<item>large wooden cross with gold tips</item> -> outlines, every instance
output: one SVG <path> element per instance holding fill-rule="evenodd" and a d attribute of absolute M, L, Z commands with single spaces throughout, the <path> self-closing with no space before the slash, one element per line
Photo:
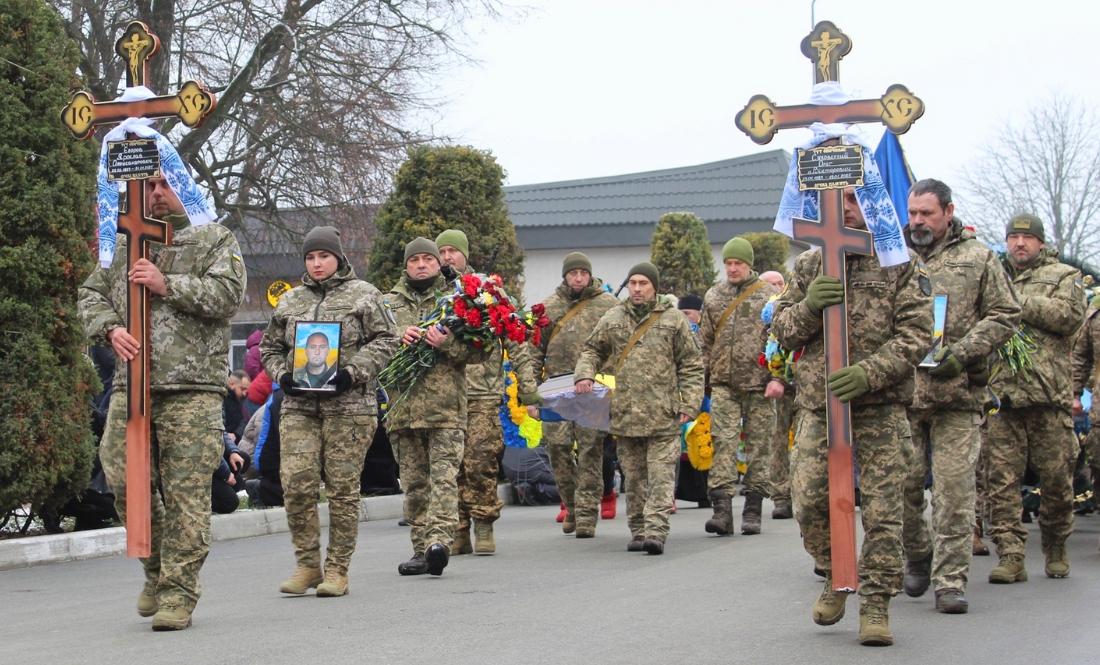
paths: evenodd
<path fill-rule="evenodd" d="M 798 150 L 800 190 L 820 190 L 819 221 L 793 218 L 793 235 L 795 239 L 821 248 L 822 274 L 838 278 L 847 290 L 846 254 L 874 254 L 870 232 L 845 227 L 842 188 L 863 184 L 862 154 L 858 146 L 841 146 L 836 138 L 810 150 Z M 827 123 L 882 122 L 892 133 L 903 134 L 923 113 L 925 104 L 902 85 L 892 85 L 880 99 L 855 100 L 837 105 L 806 105 L 777 107 L 765 95 L 755 95 L 736 117 L 736 125 L 758 144 L 767 144 L 779 129 L 807 127 L 816 122 Z M 829 489 L 833 587 L 836 591 L 854 592 L 858 584 L 855 527 L 855 508 L 853 456 L 850 408 L 830 392 L 827 397 Z M 839 61 L 851 50 L 851 40 L 829 21 L 822 21 L 801 41 L 801 51 L 813 62 L 815 84 L 839 80 Z M 827 374 L 849 365 L 846 302 L 825 308 L 823 325 Z"/>
<path fill-rule="evenodd" d="M 149 557 L 151 552 L 150 407 L 150 334 L 149 325 L 150 295 L 145 285 L 129 283 L 127 291 L 127 332 L 141 344 L 134 358 L 127 363 L 127 404 L 126 459 L 127 505 L 126 510 L 127 554 L 131 557 Z M 139 101 L 96 102 L 88 92 L 78 91 L 62 112 L 62 122 L 77 138 L 88 139 L 96 127 L 119 123 L 129 118 L 159 118 L 178 117 L 186 126 L 198 127 L 215 108 L 215 98 L 201 83 L 187 80 L 176 95 L 155 97 Z M 145 179 L 159 176 L 159 163 L 154 145 L 151 154 L 135 146 L 141 141 L 124 141 L 120 147 L 151 168 L 139 168 L 128 173 L 112 174 L 110 178 L 127 181 L 125 198 L 120 197 L 118 232 L 127 236 L 127 272 L 140 259 L 148 259 L 151 243 L 171 244 L 172 228 L 169 223 L 146 217 Z M 127 61 L 127 87 L 144 86 L 148 75 L 148 61 L 160 48 L 159 39 L 141 22 L 133 21 L 116 43 L 116 53 Z M 128 134 L 126 139 L 138 139 L 134 134 Z"/>

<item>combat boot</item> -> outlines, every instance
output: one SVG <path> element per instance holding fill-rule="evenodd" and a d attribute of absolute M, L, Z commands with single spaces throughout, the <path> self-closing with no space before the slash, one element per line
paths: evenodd
<path fill-rule="evenodd" d="M 425 559 L 427 563 L 427 572 L 434 576 L 440 576 L 447 565 L 449 561 L 449 553 L 446 547 L 438 543 L 434 543 L 427 548 L 425 555 Z"/>
<path fill-rule="evenodd" d="M 937 589 L 935 593 L 936 608 L 940 613 L 955 614 L 963 614 L 968 612 L 968 602 L 961 590 L 953 588 Z"/>
<path fill-rule="evenodd" d="M 166 605 L 156 612 L 152 621 L 152 630 L 157 631 L 182 630 L 192 626 L 192 613 L 190 610 L 180 607 Z"/>
<path fill-rule="evenodd" d="M 150 617 L 157 613 L 159 608 L 156 596 L 156 584 L 147 580 L 139 597 L 137 603 L 137 610 L 139 615 L 143 617 Z"/>
<path fill-rule="evenodd" d="M 400 575 L 408 576 L 415 575 L 422 575 L 428 573 L 428 565 L 424 553 L 416 552 L 409 561 L 399 564 L 398 569 Z"/>
<path fill-rule="evenodd" d="M 713 533 L 720 536 L 733 534 L 734 530 L 734 526 L 732 512 L 732 501 L 730 496 L 725 491 L 714 491 L 711 497 L 714 512 L 712 518 L 707 520 L 705 527 L 706 533 Z"/>
<path fill-rule="evenodd" d="M 474 527 L 476 542 L 474 552 L 478 554 L 492 554 L 496 551 L 493 524 L 490 522 L 475 522 Z"/>
<path fill-rule="evenodd" d="M 972 547 L 972 555 L 977 556 L 988 556 L 990 553 L 989 547 L 982 541 L 982 529 L 980 523 L 975 526 Z"/>
<path fill-rule="evenodd" d="M 595 536 L 595 525 L 577 525 L 575 532 L 575 538 L 579 539 L 592 538 Z"/>
<path fill-rule="evenodd" d="M 642 545 L 642 549 L 648 554 L 653 555 L 658 555 L 663 554 L 664 548 L 664 539 L 659 536 L 653 535 L 644 538 Z"/>
<path fill-rule="evenodd" d="M 643 551 L 643 546 L 645 539 L 645 537 L 641 535 L 634 536 L 628 543 L 627 548 L 627 552 L 639 552 Z"/>
<path fill-rule="evenodd" d="M 763 497 L 760 493 L 752 492 L 748 492 L 746 496 L 745 504 L 742 515 L 742 526 L 741 531 L 743 535 L 755 535 L 761 533 L 762 503 Z"/>
<path fill-rule="evenodd" d="M 470 536 L 470 528 L 468 527 L 456 530 L 454 539 L 451 550 L 453 555 L 459 555 L 472 553 L 474 551 Z"/>
<path fill-rule="evenodd" d="M 301 595 L 306 593 L 309 588 L 316 588 L 324 579 L 322 573 L 321 568 L 314 568 L 298 567 L 295 571 L 290 579 L 282 583 L 280 587 L 280 592 L 288 594 Z"/>
<path fill-rule="evenodd" d="M 1005 554 L 1000 557 L 998 566 L 991 570 L 988 578 L 990 583 L 999 584 L 1008 584 L 1016 582 L 1026 582 L 1028 578 L 1027 572 L 1025 566 L 1025 557 L 1021 554 Z"/>
<path fill-rule="evenodd" d="M 903 584 L 905 593 L 911 597 L 920 597 L 926 592 L 930 584 L 930 579 L 932 564 L 933 554 L 929 553 L 926 557 L 916 561 L 907 561 L 906 563 Z"/>
<path fill-rule="evenodd" d="M 575 532 L 576 528 L 576 519 L 574 513 L 571 511 L 566 511 L 566 515 L 562 521 L 562 531 L 566 534 L 571 534 Z"/>
<path fill-rule="evenodd" d="M 1068 577 L 1070 570 L 1070 565 L 1066 548 L 1064 544 L 1054 545 L 1048 548 L 1045 553 L 1045 572 L 1048 577 L 1058 579 Z"/>
<path fill-rule="evenodd" d="M 772 519 L 780 520 L 781 519 L 791 519 L 793 516 L 793 512 L 791 500 L 788 498 L 781 498 L 774 501 L 774 507 L 771 515 Z"/>
<path fill-rule="evenodd" d="M 860 620 L 859 643 L 865 646 L 888 646 L 893 644 L 893 638 L 889 628 L 888 607 L 885 603 L 871 602 L 860 605 Z"/>
<path fill-rule="evenodd" d="M 324 577 L 324 582 L 317 586 L 315 594 L 319 597 L 339 597 L 348 594 L 348 578 L 346 574 L 341 573 L 331 570 L 327 570 Z"/>
<path fill-rule="evenodd" d="M 813 619 L 816 624 L 825 626 L 832 625 L 840 621 L 845 614 L 847 593 L 834 591 L 831 574 L 826 574 L 823 590 L 813 606 Z"/>

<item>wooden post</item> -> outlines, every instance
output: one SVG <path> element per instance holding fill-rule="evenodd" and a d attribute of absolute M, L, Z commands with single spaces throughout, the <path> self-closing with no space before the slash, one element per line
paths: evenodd
<path fill-rule="evenodd" d="M 896 134 L 904 133 L 924 112 L 924 103 L 901 85 L 892 85 L 880 99 L 850 101 L 839 105 L 822 106 L 810 104 L 778 108 L 764 95 L 754 95 L 736 118 L 736 125 L 758 144 L 767 144 L 779 129 L 806 127 L 816 122 L 831 123 L 880 122 Z M 858 585 L 858 574 L 855 531 L 855 506 L 853 452 L 850 408 L 829 391 L 826 406 L 828 429 L 828 456 L 833 587 L 837 591 L 854 592 Z M 847 290 L 846 254 L 873 254 L 870 232 L 844 227 L 842 188 L 851 184 L 838 181 L 811 185 L 799 175 L 803 188 L 820 190 L 819 221 L 795 218 L 792 223 L 794 239 L 821 248 L 822 274 L 838 278 Z M 839 80 L 839 60 L 851 50 L 851 40 L 829 21 L 821 21 L 802 42 L 801 50 L 814 64 L 815 84 Z M 827 374 L 849 365 L 846 299 L 841 304 L 825 308 L 822 316 Z M 840 145 L 836 139 L 822 143 L 823 147 Z"/>
<path fill-rule="evenodd" d="M 148 557 L 151 553 L 151 410 L 150 377 L 151 370 L 149 317 L 150 295 L 145 285 L 128 283 L 126 302 L 126 329 L 141 344 L 135 357 L 127 363 L 127 407 L 126 452 L 127 506 L 126 511 L 127 555 L 131 557 Z M 189 127 L 197 127 L 215 108 L 215 98 L 196 81 L 187 81 L 176 95 L 129 102 L 96 102 L 87 92 L 77 92 L 62 112 L 62 122 L 80 139 L 91 137 L 95 127 L 118 123 L 132 117 L 161 118 L 177 116 Z M 171 244 L 172 228 L 170 224 L 147 217 L 144 181 L 147 175 L 127 179 L 125 202 L 120 198 L 118 232 L 127 237 L 127 271 L 141 258 L 149 260 L 151 243 Z M 116 43 L 116 53 L 127 61 L 127 82 L 129 87 L 144 85 L 148 74 L 148 59 L 159 50 L 160 41 L 142 22 L 133 21 Z M 127 139 L 138 139 L 132 134 L 128 134 Z"/>

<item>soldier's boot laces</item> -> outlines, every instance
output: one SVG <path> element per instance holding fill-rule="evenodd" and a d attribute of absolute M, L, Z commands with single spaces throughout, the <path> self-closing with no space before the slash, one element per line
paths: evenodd
<path fill-rule="evenodd" d="M 152 630 L 157 631 L 182 630 L 192 626 L 192 620 L 191 611 L 183 607 L 171 606 L 165 605 L 158 610 L 154 616 L 152 622 Z"/>
<path fill-rule="evenodd" d="M 727 493 L 720 491 L 715 491 L 711 498 L 713 509 L 713 516 L 705 524 L 705 531 L 708 533 L 713 533 L 720 536 L 733 534 L 734 530 L 732 511 L 732 502 L 731 498 Z"/>
<path fill-rule="evenodd" d="M 346 574 L 332 570 L 328 570 L 325 574 L 323 582 L 317 586 L 316 593 L 317 597 L 337 597 L 346 595 L 348 592 L 348 578 Z"/>
<path fill-rule="evenodd" d="M 998 566 L 992 569 L 989 575 L 989 582 L 996 584 L 1008 584 L 1016 582 L 1026 582 L 1028 578 L 1027 572 L 1025 566 L 1025 559 L 1023 555 L 1019 554 L 1006 554 L 1001 556 Z"/>
<path fill-rule="evenodd" d="M 893 644 L 893 639 L 889 626 L 888 612 L 886 608 L 872 605 L 861 607 L 860 619 L 859 644 L 867 646 L 888 646 Z"/>
<path fill-rule="evenodd" d="M 1057 579 L 1068 577 L 1070 570 L 1070 565 L 1068 557 L 1068 553 L 1064 544 L 1052 546 L 1046 551 L 1045 572 L 1048 577 Z"/>
<path fill-rule="evenodd" d="M 281 584 L 280 589 L 281 593 L 300 595 L 305 594 L 309 588 L 315 588 L 324 580 L 321 568 L 298 567 L 294 572 L 291 578 Z"/>
<path fill-rule="evenodd" d="M 496 550 L 493 524 L 490 522 L 475 522 L 474 527 L 476 542 L 474 552 L 478 554 L 493 554 Z"/>
<path fill-rule="evenodd" d="M 146 581 L 137 601 L 137 610 L 139 615 L 143 617 L 150 617 L 157 613 L 159 608 L 156 596 L 156 585 L 150 581 Z"/>
<path fill-rule="evenodd" d="M 418 552 L 409 560 L 398 565 L 398 571 L 400 575 L 422 575 L 428 573 L 428 565 L 424 553 Z"/>
<path fill-rule="evenodd" d="M 742 525 L 741 532 L 745 535 L 755 535 L 761 533 L 762 504 L 763 496 L 755 492 L 750 492 L 746 494 L 746 498 L 742 516 Z"/>
<path fill-rule="evenodd" d="M 470 537 L 470 528 L 466 528 L 456 530 L 454 539 L 451 550 L 453 555 L 458 555 L 473 553 L 473 546 Z"/>
<path fill-rule="evenodd" d="M 845 614 L 847 593 L 838 592 L 834 591 L 831 574 L 827 574 L 823 589 L 819 597 L 812 607 L 813 619 L 816 624 L 825 626 L 832 625 L 840 621 Z"/>
<path fill-rule="evenodd" d="M 920 597 L 926 592 L 930 584 L 930 579 L 932 564 L 932 553 L 930 552 L 927 556 L 919 560 L 906 562 L 903 584 L 905 593 L 911 597 Z"/>
<path fill-rule="evenodd" d="M 774 500 L 774 507 L 771 515 L 772 519 L 778 520 L 781 519 L 791 519 L 793 516 L 792 504 L 790 498 L 782 499 L 783 498 Z"/>

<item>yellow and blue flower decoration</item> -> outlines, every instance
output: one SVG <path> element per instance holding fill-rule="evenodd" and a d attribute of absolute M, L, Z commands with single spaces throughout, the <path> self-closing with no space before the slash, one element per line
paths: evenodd
<path fill-rule="evenodd" d="M 505 350 L 504 355 L 505 386 L 506 398 L 500 409 L 500 419 L 502 426 L 505 445 L 522 448 L 535 448 L 540 444 L 542 433 L 542 423 L 528 415 L 526 408 L 518 403 L 518 392 L 517 379 Z"/>

